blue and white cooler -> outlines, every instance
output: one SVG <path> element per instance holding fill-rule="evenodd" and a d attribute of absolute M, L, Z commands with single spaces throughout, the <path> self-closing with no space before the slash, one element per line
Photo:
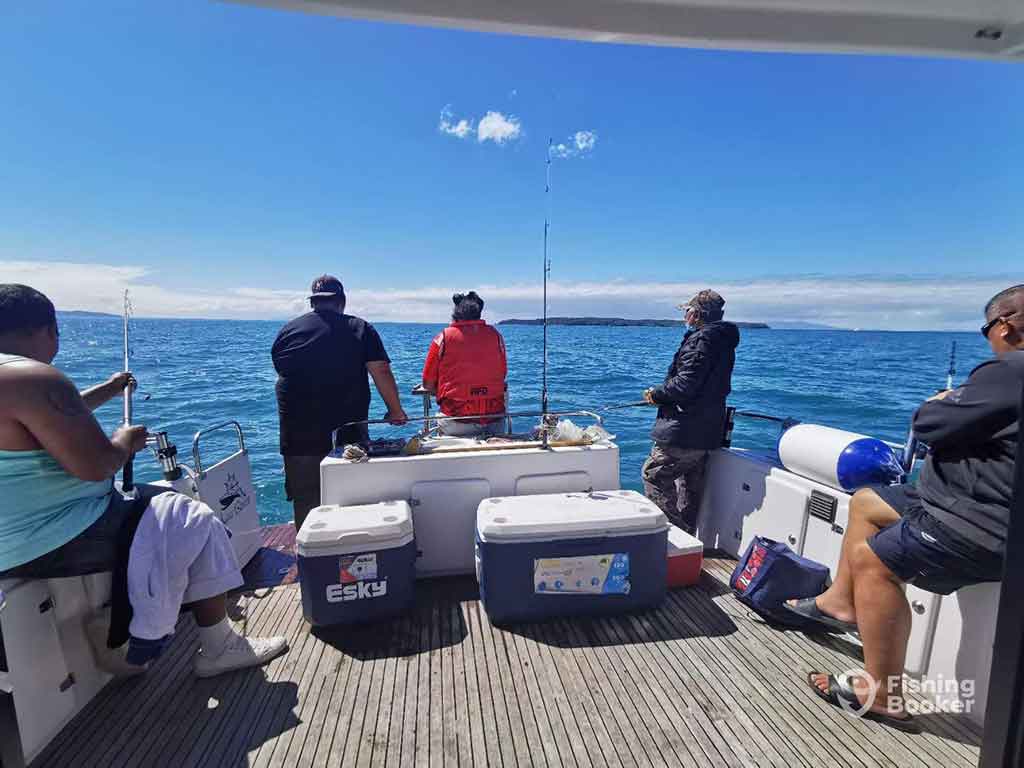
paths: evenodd
<path fill-rule="evenodd" d="M 411 608 L 414 600 L 416 548 L 410 508 L 406 501 L 387 501 L 369 505 L 345 506 L 332 505 L 317 507 L 310 512 L 297 536 L 298 569 L 304 616 L 314 626 L 358 623 L 388 619 L 399 615 Z"/>
<path fill-rule="evenodd" d="M 476 530 L 477 573 L 482 601 L 491 621 L 496 624 L 589 614 L 613 614 L 652 608 L 663 600 L 666 589 L 666 554 L 668 524 L 665 515 L 647 498 L 632 490 L 507 497 L 486 499 L 478 506 Z"/>

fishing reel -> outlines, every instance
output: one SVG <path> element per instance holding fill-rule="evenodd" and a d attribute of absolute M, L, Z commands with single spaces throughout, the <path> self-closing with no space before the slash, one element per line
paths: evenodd
<path fill-rule="evenodd" d="M 537 428 L 538 435 L 541 439 L 543 448 L 548 448 L 551 436 L 556 431 L 558 424 L 558 414 L 545 412 L 541 414 L 540 422 Z"/>
<path fill-rule="evenodd" d="M 181 478 L 182 471 L 176 459 L 177 449 L 175 445 L 170 442 L 166 430 L 148 435 L 146 442 L 147 446 L 151 448 L 156 459 L 160 463 L 164 480 L 175 481 Z"/>

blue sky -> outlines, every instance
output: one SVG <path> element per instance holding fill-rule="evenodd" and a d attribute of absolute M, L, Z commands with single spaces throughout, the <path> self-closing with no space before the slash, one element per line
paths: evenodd
<path fill-rule="evenodd" d="M 1024 66 L 989 62 L 843 56 L 763 54 L 590 44 L 367 23 L 199 0 L 137 3 L 35 0 L 4 7 L 0 38 L 0 275 L 37 284 L 68 308 L 112 309 L 123 286 L 132 286 L 141 315 L 283 317 L 297 310 L 309 278 L 325 270 L 339 274 L 349 287 L 353 308 L 375 319 L 441 319 L 452 289 L 486 288 L 493 317 L 537 314 L 546 144 L 587 132 L 587 151 L 553 161 L 553 312 L 668 317 L 681 294 L 708 283 L 721 289 L 735 318 L 804 320 L 868 327 L 973 327 L 983 300 L 1019 275 L 1024 234 Z"/>

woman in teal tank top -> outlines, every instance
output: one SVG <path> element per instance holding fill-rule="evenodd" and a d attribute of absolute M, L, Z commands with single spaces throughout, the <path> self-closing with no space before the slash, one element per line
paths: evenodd
<path fill-rule="evenodd" d="M 44 449 L 20 451 L 0 450 L 0 497 L 3 501 L 0 513 L 0 572 L 28 562 L 67 543 L 92 525 L 105 511 L 112 497 L 113 478 L 97 482 L 84 481 L 69 474 Z M 24 360 L 23 357 L 0 353 L 0 366 Z"/>
<path fill-rule="evenodd" d="M 199 629 L 200 649 L 195 662 L 196 675 L 206 677 L 265 663 L 287 649 L 287 637 L 251 638 L 236 634 L 227 617 L 226 592 L 244 584 L 227 530 L 208 506 L 158 487 L 152 496 L 140 487 L 138 499 L 126 507 L 120 494 L 113 491 L 113 477 L 135 453 L 145 449 L 147 437 L 145 426 L 124 424 L 107 437 L 92 412 L 134 383 L 129 372 L 117 373 L 105 383 L 81 392 L 51 364 L 60 346 L 55 307 L 46 296 L 29 286 L 0 283 L 0 578 L 56 578 L 115 570 L 125 578 L 115 578 L 113 609 L 122 605 L 121 620 L 106 639 L 118 648 L 102 650 L 123 670 L 127 663 L 134 672 L 143 671 L 175 629 L 182 603 L 189 603 Z M 140 550 L 134 574 L 128 554 Z M 149 527 L 139 534 L 140 517 Z"/>

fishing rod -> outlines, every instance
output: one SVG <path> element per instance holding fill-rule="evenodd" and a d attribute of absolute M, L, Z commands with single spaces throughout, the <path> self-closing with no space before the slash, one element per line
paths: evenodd
<path fill-rule="evenodd" d="M 909 475 L 917 458 L 923 458 L 925 454 L 923 448 L 911 425 L 902 453 L 901 464 L 905 472 Z M 946 391 L 953 389 L 953 381 L 956 374 L 956 342 L 954 339 L 951 344 L 949 363 L 946 382 Z"/>
<path fill-rule="evenodd" d="M 760 420 L 782 424 L 792 424 L 797 422 L 790 417 L 781 417 L 749 411 L 735 410 L 734 415 L 754 420 Z M 636 401 L 627 403 L 608 405 L 598 408 L 597 411 L 606 411 L 644 407 L 658 407 L 658 404 L 653 404 L 646 401 Z M 680 406 L 676 405 L 676 409 L 682 413 L 684 411 Z"/>
<path fill-rule="evenodd" d="M 626 409 L 640 407 L 651 407 L 654 405 L 646 401 L 638 401 L 619 404 L 607 405 L 600 408 L 598 410 L 604 411 Z"/>
<path fill-rule="evenodd" d="M 951 346 L 948 372 L 947 373 L 947 380 L 946 389 L 949 390 L 953 388 L 953 381 L 956 374 L 956 341 L 953 339 Z"/>
<path fill-rule="evenodd" d="M 129 371 L 130 344 L 129 337 L 129 319 L 131 307 L 128 289 L 124 292 L 123 315 L 123 371 Z M 131 454 L 122 470 L 122 493 L 127 496 L 134 496 L 133 466 L 134 454 Z M 123 423 L 126 427 L 131 425 L 132 419 L 132 383 L 129 378 L 123 391 Z"/>
<path fill-rule="evenodd" d="M 596 410 L 605 411 L 645 407 L 645 408 L 654 407 L 668 407 L 667 405 L 661 406 L 657 403 L 653 403 L 646 401 L 638 401 L 620 404 L 616 404 L 604 406 Z M 676 405 L 674 406 L 681 414 L 683 410 L 680 406 Z"/>
<path fill-rule="evenodd" d="M 744 411 L 736 410 L 735 415 L 754 420 L 761 420 L 775 423 L 792 425 L 798 422 L 791 417 L 779 417 L 771 415 L 748 411 Z"/>
<path fill-rule="evenodd" d="M 549 407 L 547 379 L 548 363 L 548 351 L 547 347 L 548 333 L 547 314 L 548 310 L 547 295 L 547 284 L 550 271 L 550 262 L 548 254 L 548 246 L 551 212 L 551 158 L 553 139 L 549 138 L 549 143 L 547 147 L 545 167 L 545 212 L 543 238 L 543 312 L 542 319 L 543 345 L 542 356 L 541 431 L 543 445 L 546 449 L 548 442 L 548 411 Z"/>

